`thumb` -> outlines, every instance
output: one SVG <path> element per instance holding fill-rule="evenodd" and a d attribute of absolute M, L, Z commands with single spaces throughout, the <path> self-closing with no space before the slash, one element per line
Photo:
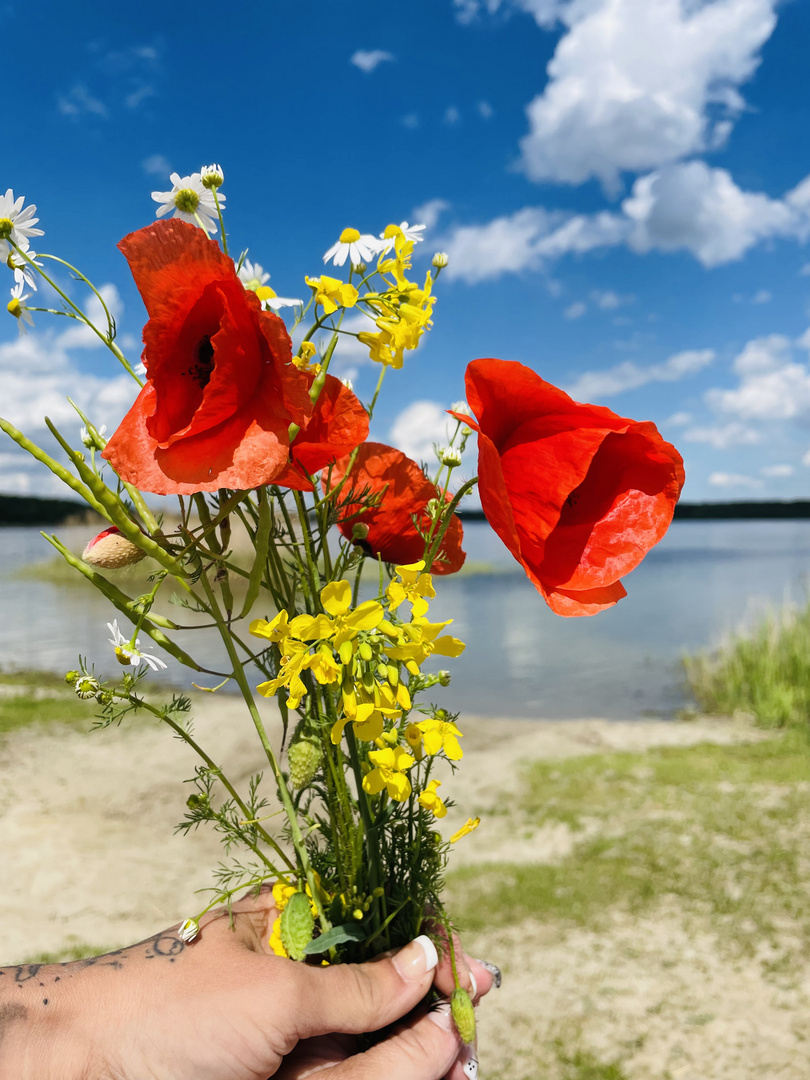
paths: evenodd
<path fill-rule="evenodd" d="M 437 950 L 429 937 L 422 935 L 394 954 L 384 959 L 362 964 L 344 964 L 318 968 L 298 963 L 294 967 L 296 1010 L 295 1022 L 298 1038 L 305 1038 L 333 1032 L 360 1033 L 375 1031 L 404 1016 L 424 997 L 430 987 L 438 960 Z"/>

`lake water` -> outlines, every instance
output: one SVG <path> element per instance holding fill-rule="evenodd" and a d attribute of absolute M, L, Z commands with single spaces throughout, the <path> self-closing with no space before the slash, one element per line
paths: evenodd
<path fill-rule="evenodd" d="M 680 655 L 717 642 L 725 634 L 788 598 L 802 600 L 810 562 L 810 521 L 684 522 L 675 522 L 666 537 L 624 581 L 629 595 L 615 607 L 593 618 L 563 619 L 553 615 L 485 522 L 465 525 L 465 548 L 471 561 L 491 563 L 494 572 L 436 580 L 437 598 L 430 607 L 433 618 L 454 618 L 452 632 L 467 643 L 466 652 L 458 659 L 442 661 L 454 673 L 451 687 L 435 691 L 434 700 L 452 709 L 476 715 L 565 718 L 593 716 L 612 718 L 651 716 L 670 717 L 690 701 L 680 667 Z M 0 528 L 0 666 L 27 666 L 63 672 L 76 666 L 80 651 L 106 675 L 119 670 L 113 659 L 106 625 L 114 610 L 85 582 L 65 586 L 18 576 L 21 567 L 56 554 L 34 528 Z M 195 633 L 190 651 L 207 666 L 220 666 L 218 639 L 206 632 Z M 59 530 L 67 545 L 80 552 L 93 529 L 71 528 Z M 163 679 L 186 686 L 190 673 L 168 657 L 169 667 Z"/>

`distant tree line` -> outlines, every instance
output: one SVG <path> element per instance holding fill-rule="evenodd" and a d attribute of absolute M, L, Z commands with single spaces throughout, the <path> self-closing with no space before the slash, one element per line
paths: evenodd
<path fill-rule="evenodd" d="M 737 520 L 760 519 L 810 519 L 810 500 L 795 500 L 793 501 L 748 501 L 713 503 L 680 503 L 676 505 L 674 514 L 675 520 Z M 476 510 L 463 510 L 458 514 L 463 520 L 474 521 L 485 521 L 484 512 Z"/>
<path fill-rule="evenodd" d="M 64 524 L 68 522 L 82 523 L 89 520 L 96 520 L 96 515 L 83 504 L 73 500 L 42 498 L 28 496 L 0 495 L 0 526 L 39 526 Z"/>

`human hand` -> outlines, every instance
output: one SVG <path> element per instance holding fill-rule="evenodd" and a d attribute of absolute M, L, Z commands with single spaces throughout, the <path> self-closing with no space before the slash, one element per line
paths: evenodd
<path fill-rule="evenodd" d="M 276 1074 L 280 1080 L 300 1080 L 314 1072 L 329 1068 L 330 1080 L 442 1080 L 457 1080 L 476 1075 L 468 1050 L 461 1046 L 446 1007 L 414 1013 L 388 1038 L 360 1055 L 351 1036 L 384 1028 L 412 1012 L 434 981 L 443 994 L 453 989 L 448 960 L 436 965 L 434 951 L 417 940 L 397 953 L 368 964 L 315 967 L 273 956 L 267 943 L 276 913 L 269 889 L 234 904 L 233 929 L 225 912 L 205 917 L 197 940 L 184 944 L 175 927 L 127 949 L 74 963 L 0 969 L 0 1037 L 3 1043 L 0 1080 L 163 1080 L 264 1080 Z M 480 996 L 491 987 L 491 975 L 483 965 L 468 960 L 457 952 L 461 984 L 472 989 L 471 972 Z"/>

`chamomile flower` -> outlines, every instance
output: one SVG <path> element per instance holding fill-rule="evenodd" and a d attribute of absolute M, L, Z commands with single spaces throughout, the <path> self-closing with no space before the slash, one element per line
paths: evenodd
<path fill-rule="evenodd" d="M 129 666 L 138 667 L 142 662 L 146 664 L 154 671 L 167 668 L 166 663 L 156 656 L 140 651 L 140 639 L 135 639 L 134 643 L 125 638 L 118 627 L 117 620 L 106 624 L 113 637 L 108 639 L 115 649 L 116 658 L 122 666 Z"/>
<path fill-rule="evenodd" d="M 401 232 L 404 236 L 406 240 L 414 243 L 421 242 L 424 238 L 421 234 L 427 227 L 423 224 L 410 226 L 407 221 L 402 221 L 399 226 L 393 225 L 389 225 L 380 235 L 380 239 L 378 243 L 378 249 L 380 254 L 385 254 L 392 250 L 395 244 L 396 236 Z"/>
<path fill-rule="evenodd" d="M 13 271 L 15 284 L 26 286 L 35 291 L 37 291 L 36 274 L 32 265 L 18 252 L 11 251 L 6 260 L 7 266 Z M 25 253 L 36 266 L 42 265 L 36 262 L 36 253 L 27 249 Z"/>
<path fill-rule="evenodd" d="M 27 333 L 26 324 L 32 327 L 34 326 L 34 320 L 29 310 L 25 307 L 24 302 L 30 297 L 28 293 L 23 294 L 22 290 L 24 286 L 22 282 L 18 282 L 11 290 L 11 295 L 12 299 L 8 302 L 7 307 L 8 312 L 18 320 L 18 328 L 21 335 Z"/>
<path fill-rule="evenodd" d="M 278 297 L 273 289 L 266 285 L 262 285 L 255 290 L 257 295 L 265 308 L 269 308 L 274 311 L 287 307 L 303 307 L 303 300 L 299 299 L 291 298 Z"/>
<path fill-rule="evenodd" d="M 168 214 L 193 224 L 201 224 L 206 233 L 217 233 L 217 210 L 213 192 L 205 186 L 200 173 L 195 173 L 181 178 L 178 173 L 173 173 L 169 176 L 173 186 L 169 192 L 152 192 L 151 198 L 160 204 L 155 215 L 160 218 Z M 219 195 L 220 209 L 225 201 L 225 196 Z"/>
<path fill-rule="evenodd" d="M 33 216 L 36 210 L 36 205 L 31 205 L 23 209 L 24 196 L 20 196 L 15 201 L 13 191 L 10 187 L 4 195 L 0 195 L 0 258 L 7 259 L 11 250 L 9 241 L 13 241 L 17 246 L 24 250 L 29 249 L 30 237 L 43 235 L 43 230 L 32 227 L 39 219 Z"/>
<path fill-rule="evenodd" d="M 209 189 L 218 188 L 224 183 L 224 172 L 219 164 L 213 164 L 208 166 L 203 166 L 200 173 L 203 186 Z"/>
<path fill-rule="evenodd" d="M 238 276 L 246 289 L 255 292 L 270 279 L 270 273 L 265 271 L 261 264 L 252 262 L 248 259 L 245 259 L 238 271 Z"/>
<path fill-rule="evenodd" d="M 367 263 L 380 252 L 380 242 L 370 234 L 362 234 L 355 228 L 346 228 L 341 233 L 339 239 L 323 256 L 324 263 L 332 259 L 334 265 L 343 266 L 348 256 L 352 265 Z"/>

